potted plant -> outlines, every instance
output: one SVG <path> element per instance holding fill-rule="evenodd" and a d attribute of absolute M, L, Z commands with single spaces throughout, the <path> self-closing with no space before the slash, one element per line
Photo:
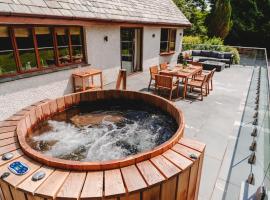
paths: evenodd
<path fill-rule="evenodd" d="M 184 69 L 187 68 L 188 65 L 187 60 L 184 60 L 183 63 L 183 67 Z"/>

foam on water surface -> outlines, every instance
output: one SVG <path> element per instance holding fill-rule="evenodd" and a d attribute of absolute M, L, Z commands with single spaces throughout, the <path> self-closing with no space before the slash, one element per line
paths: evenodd
<path fill-rule="evenodd" d="M 135 106 L 126 106 L 122 107 L 109 105 L 111 106 L 97 110 L 97 107 L 87 110 L 85 106 L 68 110 L 55 116 L 51 119 L 45 122 L 32 134 L 27 137 L 28 142 L 32 148 L 46 155 L 67 160 L 88 161 L 101 161 L 118 159 L 122 158 L 152 149 L 170 139 L 177 129 L 177 125 L 173 118 L 166 114 L 147 106 Z"/>

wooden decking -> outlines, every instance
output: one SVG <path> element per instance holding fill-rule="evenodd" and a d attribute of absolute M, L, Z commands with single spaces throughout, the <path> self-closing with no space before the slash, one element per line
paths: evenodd
<path fill-rule="evenodd" d="M 40 116 L 48 116 L 55 110 L 62 110 L 83 99 L 95 98 L 104 96 L 104 93 L 94 92 L 95 97 L 86 93 L 78 95 L 73 95 L 53 101 L 49 100 L 42 101 L 24 109 L 8 119 L 0 123 L 0 156 L 7 152 L 12 152 L 15 156 L 9 161 L 0 160 L 0 175 L 9 171 L 7 167 L 12 162 L 17 160 L 25 163 L 30 167 L 30 171 L 26 175 L 18 176 L 11 173 L 8 177 L 0 180 L 1 191 L 0 196 L 3 200 L 33 200 L 56 199 L 78 199 L 141 200 L 162 200 L 197 199 L 205 145 L 196 141 L 182 138 L 177 137 L 173 144 L 160 149 L 150 154 L 146 154 L 142 157 L 137 157 L 136 161 L 131 160 L 122 164 L 111 166 L 112 169 L 101 169 L 92 171 L 86 170 L 77 171 L 61 169 L 52 167 L 37 161 L 39 158 L 33 159 L 24 154 L 26 148 L 19 144 L 17 136 L 22 137 L 31 130 L 33 120 L 41 120 Z M 42 171 L 46 172 L 46 177 L 39 181 L 32 181 L 32 175 L 38 171 Z M 132 97 L 137 95 L 133 93 L 130 93 Z M 168 106 L 171 110 L 173 114 L 173 109 Z M 143 97 L 147 99 L 151 97 Z M 112 97 L 115 95 L 111 93 Z M 193 156 L 197 157 L 195 160 Z"/>

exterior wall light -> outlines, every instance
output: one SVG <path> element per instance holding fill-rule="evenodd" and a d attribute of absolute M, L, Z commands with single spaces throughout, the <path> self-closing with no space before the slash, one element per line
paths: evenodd
<path fill-rule="evenodd" d="M 108 42 L 108 36 L 105 36 L 104 39 L 105 42 Z"/>
<path fill-rule="evenodd" d="M 155 34 L 152 34 L 152 37 L 155 38 Z"/>

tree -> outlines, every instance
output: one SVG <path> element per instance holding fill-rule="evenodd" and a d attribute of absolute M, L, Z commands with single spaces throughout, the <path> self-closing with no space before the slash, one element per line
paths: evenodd
<path fill-rule="evenodd" d="M 215 3 L 212 4 L 211 14 L 209 15 L 207 19 L 208 25 L 208 35 L 211 37 L 219 37 L 223 39 L 227 38 L 226 37 L 229 33 L 232 26 L 231 16 L 232 12 L 232 8 L 231 5 L 230 0 L 216 0 Z"/>
<path fill-rule="evenodd" d="M 207 28 L 205 25 L 205 21 L 207 14 L 208 16 L 208 11 L 206 10 L 207 6 L 205 0 L 174 0 L 175 3 L 183 13 L 189 20 L 192 24 L 192 27 L 188 29 L 185 30 L 185 34 L 188 35 L 195 35 L 206 36 L 207 34 Z"/>
<path fill-rule="evenodd" d="M 270 11 L 270 0 L 247 0 L 243 1 L 235 0 L 231 0 L 233 10 L 232 14 L 232 18 L 234 22 L 232 29 L 229 35 L 224 42 L 235 45 L 253 46 L 266 47 L 270 50 Z"/>

